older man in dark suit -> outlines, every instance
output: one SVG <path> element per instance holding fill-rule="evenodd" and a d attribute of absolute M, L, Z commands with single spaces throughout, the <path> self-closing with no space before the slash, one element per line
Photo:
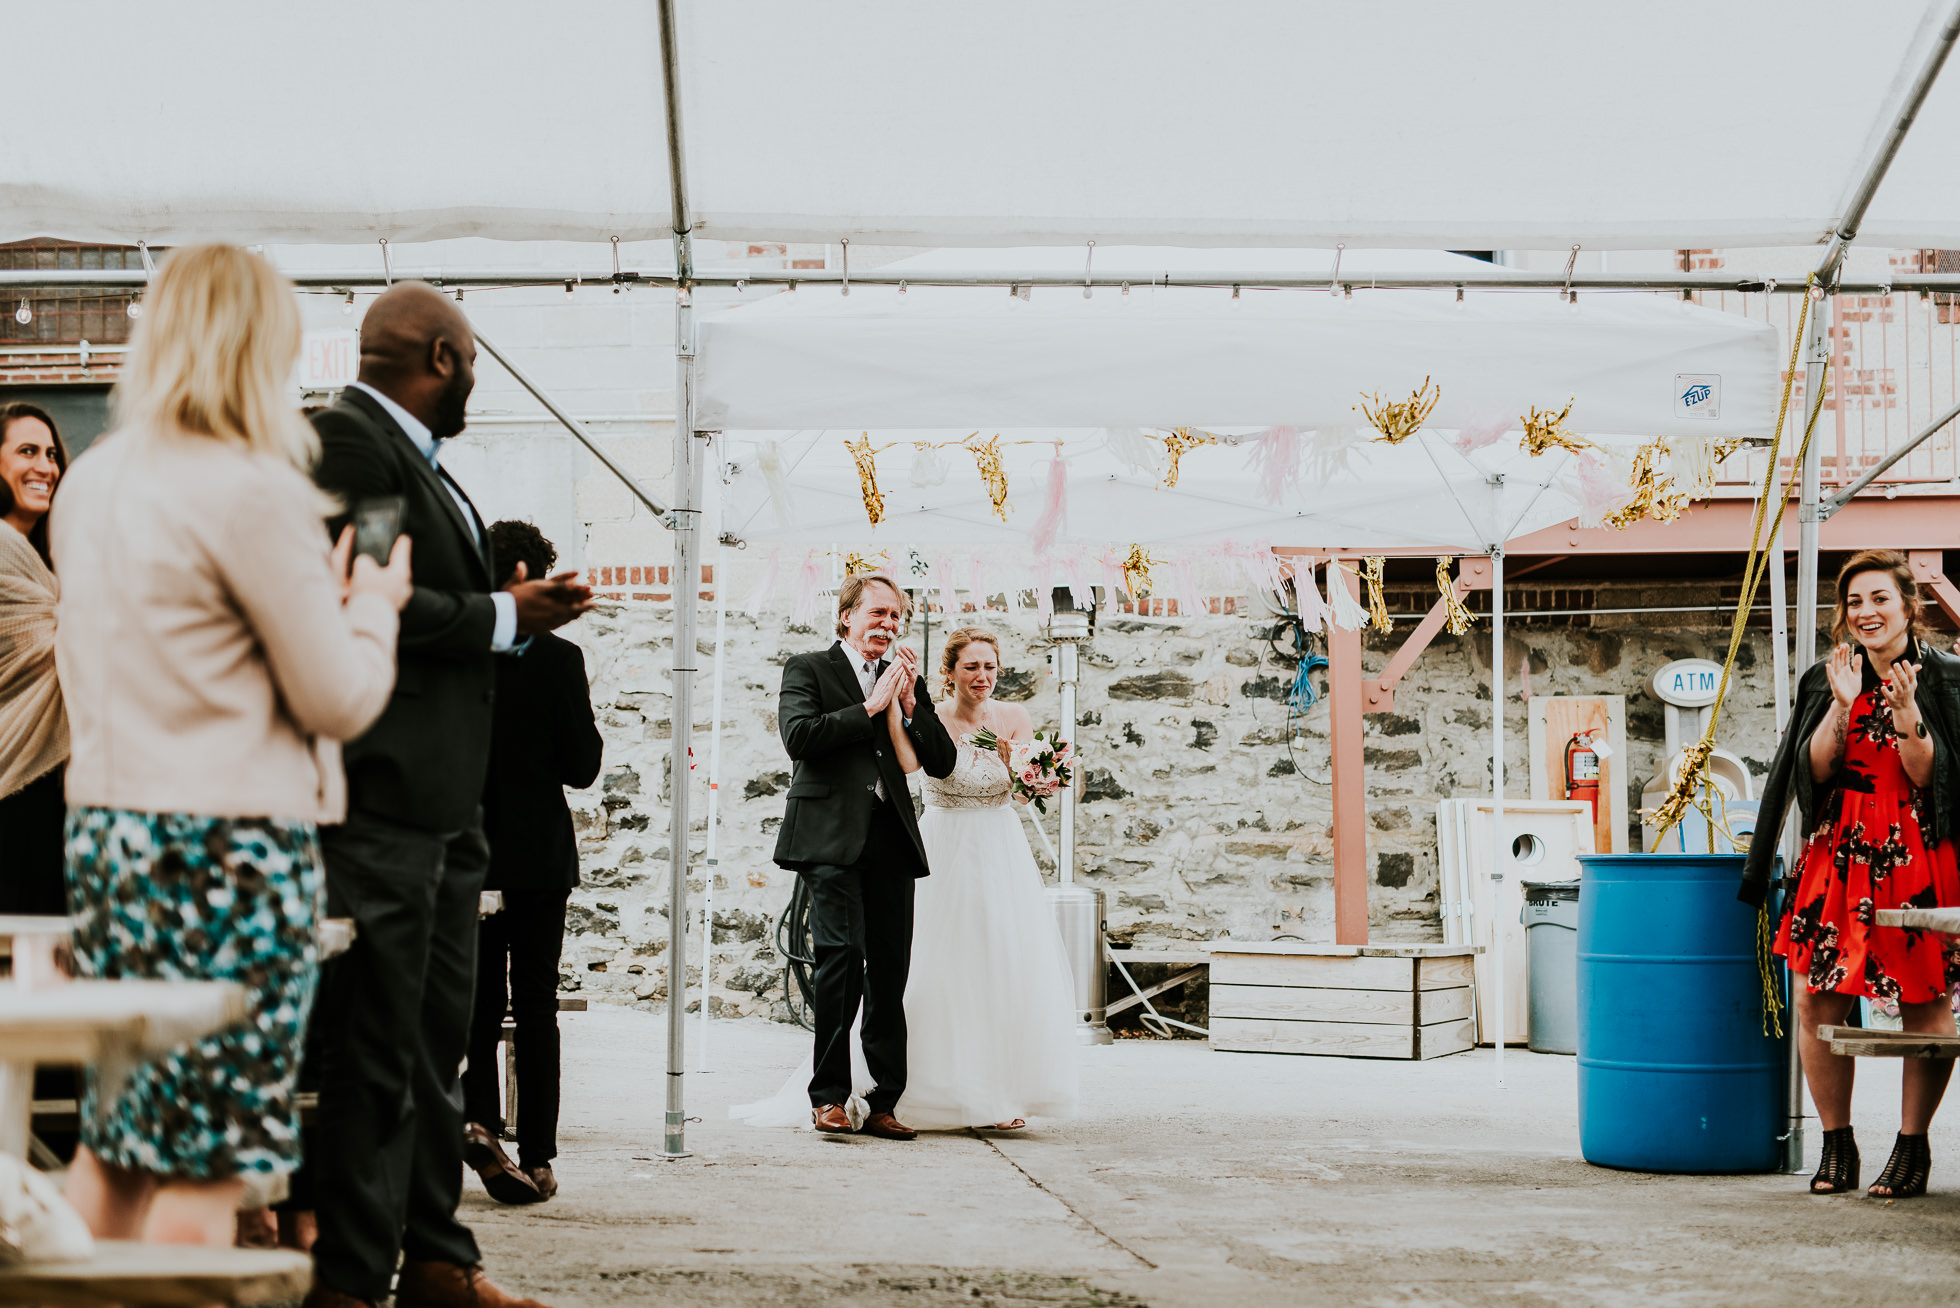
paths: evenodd
<path fill-rule="evenodd" d="M 310 1159 L 319 1228 L 308 1308 L 376 1306 L 393 1291 L 395 1308 L 526 1308 L 483 1277 L 474 1236 L 455 1216 L 461 1190 L 463 1131 L 459 1078 L 471 1011 L 478 903 L 488 861 L 479 808 L 490 746 L 495 652 L 572 620 L 590 605 L 590 591 L 567 576 L 522 581 L 496 590 L 486 532 L 467 495 L 440 467 L 440 442 L 461 432 L 473 382 L 474 338 L 458 307 L 425 283 L 399 283 L 375 300 L 361 326 L 359 381 L 313 419 L 323 448 L 315 479 L 351 512 L 380 499 L 399 500 L 403 532 L 412 538 L 415 591 L 401 615 L 395 693 L 377 724 L 344 749 L 349 799 L 346 821 L 321 831 L 330 914 L 356 920 L 354 947 L 325 965 L 315 1014 L 320 1090 L 317 1147 Z"/>
<path fill-rule="evenodd" d="M 850 1032 L 862 1004 L 861 1044 L 874 1085 L 862 1131 L 887 1140 L 911 1140 L 916 1134 L 892 1114 L 905 1086 L 907 1034 L 902 1000 L 909 970 L 915 880 L 929 872 L 905 778 L 884 719 L 890 704 L 899 703 L 905 733 L 927 774 L 942 778 L 952 773 L 958 750 L 935 711 L 912 651 L 895 643 L 909 603 L 892 579 L 876 574 L 849 577 L 839 592 L 838 640 L 826 650 L 793 656 L 784 666 L 778 715 L 780 734 L 794 767 L 774 861 L 797 872 L 808 890 L 815 963 L 813 986 L 815 1049 L 810 1095 L 815 1128 L 831 1134 L 853 1131 L 846 1108 L 851 1092 Z"/>
<path fill-rule="evenodd" d="M 575 835 L 564 788 L 586 788 L 597 778 L 603 753 L 581 648 L 548 632 L 524 639 L 497 661 L 496 704 L 482 811 L 491 854 L 487 888 L 503 893 L 503 909 L 480 922 L 475 1006 L 464 1085 L 467 1120 L 465 1156 L 493 1197 L 504 1203 L 529 1203 L 551 1198 L 558 1191 L 552 1164 L 559 1105 L 558 981 L 568 895 L 580 880 Z M 499 521 L 489 529 L 498 577 L 505 582 L 550 575 L 557 557 L 554 545 L 530 522 Z M 506 1129 L 497 1094 L 497 1043 L 506 1012 L 514 1018 L 518 1159 L 513 1164 L 497 1139 Z"/>

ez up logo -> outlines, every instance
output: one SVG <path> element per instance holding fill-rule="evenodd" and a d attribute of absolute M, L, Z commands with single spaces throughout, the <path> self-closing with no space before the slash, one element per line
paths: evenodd
<path fill-rule="evenodd" d="M 1680 418 L 1715 419 L 1720 417 L 1721 377 L 1714 374 L 1676 374 L 1673 416 Z"/>

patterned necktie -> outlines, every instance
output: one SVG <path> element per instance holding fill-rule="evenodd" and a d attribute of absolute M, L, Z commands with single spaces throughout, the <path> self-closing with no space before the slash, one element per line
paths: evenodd
<path fill-rule="evenodd" d="M 878 680 L 882 676 L 885 666 L 883 660 L 875 663 L 867 659 L 862 663 L 868 680 L 866 686 L 866 698 L 868 699 Z M 882 779 L 875 782 L 874 789 L 877 799 L 881 802 L 886 801 L 887 795 Z"/>

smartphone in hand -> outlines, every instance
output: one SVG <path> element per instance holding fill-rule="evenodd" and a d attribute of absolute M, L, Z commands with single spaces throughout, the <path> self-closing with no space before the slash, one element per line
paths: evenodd
<path fill-rule="evenodd" d="M 381 496 L 361 500 L 355 505 L 352 520 L 355 530 L 353 554 L 367 556 L 383 567 L 387 566 L 396 539 L 400 536 L 405 506 L 403 496 Z"/>

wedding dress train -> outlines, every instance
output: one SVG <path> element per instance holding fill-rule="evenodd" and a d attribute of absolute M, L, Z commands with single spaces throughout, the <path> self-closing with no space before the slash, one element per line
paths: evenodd
<path fill-rule="evenodd" d="M 945 779 L 924 778 L 926 811 L 919 825 L 931 873 L 917 883 L 912 956 L 905 1001 L 908 1032 L 907 1087 L 894 1112 L 900 1121 L 917 1128 L 946 1129 L 1073 1114 L 1077 1099 L 1079 1049 L 1072 1023 L 1072 986 L 1058 929 L 1011 796 L 1011 777 L 998 755 L 962 739 L 956 769 Z M 758 1125 L 810 1125 L 809 1058 L 771 1099 L 730 1109 L 731 1116 Z M 870 1088 L 854 1030 L 851 1038 L 856 1101 Z M 853 1121 L 861 1119 L 863 1104 L 852 1103 Z"/>

